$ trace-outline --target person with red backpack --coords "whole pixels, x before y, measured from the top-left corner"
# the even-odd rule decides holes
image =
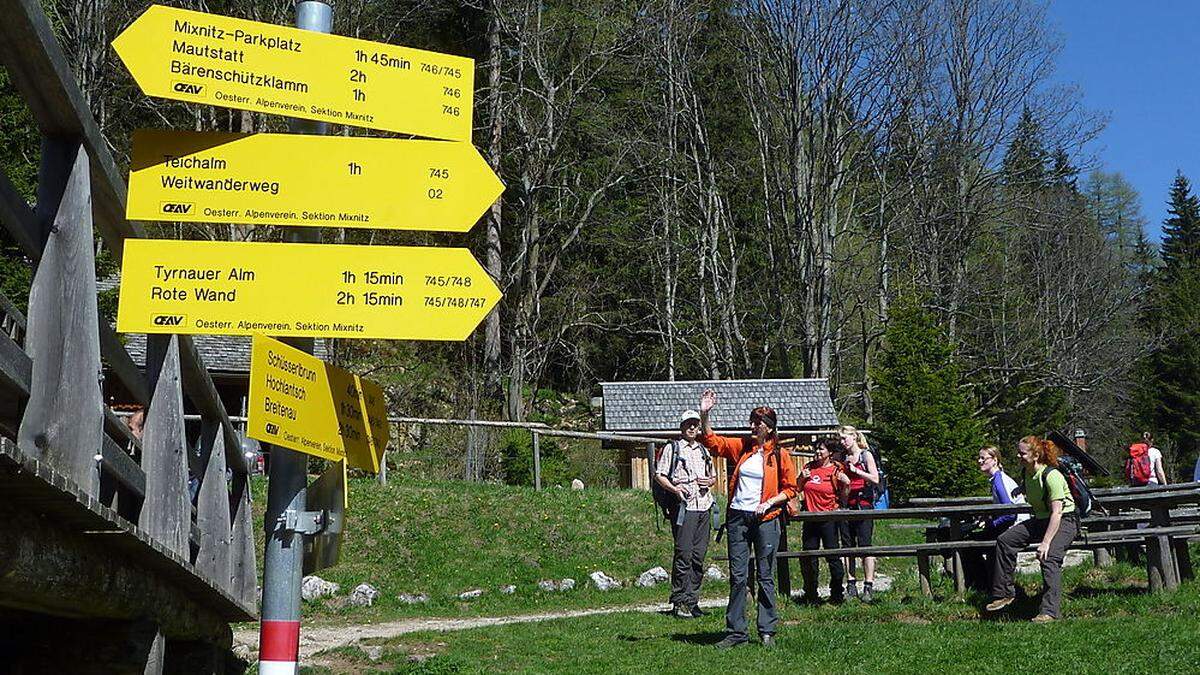
[[[1038,615],[1031,620],[1036,623],[1050,623],[1060,618],[1061,587],[1061,569],[1066,550],[1079,531],[1079,515],[1067,478],[1059,467],[1059,448],[1053,443],[1035,436],[1026,436],[1018,444],[1017,454],[1023,464],[1021,488],[1033,512],[1033,518],[1012,526],[997,538],[993,556],[992,601],[985,606],[988,612],[1000,611],[1015,600],[1014,572],[1018,553],[1032,541],[1039,540],[1036,555],[1040,563],[1045,588]]]
[[[1167,484],[1161,451],[1154,446],[1152,437],[1149,432],[1143,432],[1142,441],[1130,445],[1128,450],[1129,456],[1125,464],[1124,472],[1128,484],[1135,487]]]
[[[756,565],[757,595],[757,628],[763,647],[774,648],[778,622],[778,612],[775,584],[775,558],[789,502],[797,493],[797,476],[794,462],[778,445],[776,412],[768,406],[761,406],[750,411],[750,437],[725,437],[714,434],[709,421],[709,413],[716,404],[718,395],[712,390],[706,390],[701,397],[699,410],[703,431],[699,441],[715,455],[732,460],[735,466],[729,477],[729,497],[726,522],[729,568],[730,595],[726,611],[726,636],[715,646],[721,650],[748,644],[746,610],[749,570],[752,558]]]

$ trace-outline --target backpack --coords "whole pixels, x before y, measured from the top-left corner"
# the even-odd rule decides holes
[[[1064,455],[1059,458],[1057,466],[1048,466],[1043,472],[1041,478],[1043,496],[1048,494],[1047,477],[1050,471],[1058,471],[1063,475],[1076,508],[1076,513],[1081,517],[1088,515],[1094,509],[1104,511],[1093,495],[1082,472],[1082,465],[1076,460],[1068,455]],[[1025,493],[1025,482],[1026,474],[1022,471],[1022,484],[1014,494]]]
[[[1131,486],[1144,486],[1149,484],[1152,476],[1152,468],[1149,453],[1149,446],[1144,443],[1134,443],[1128,448],[1129,456],[1125,463],[1124,471],[1127,482]]]
[[[661,511],[664,519],[670,520],[670,511],[679,504],[678,496],[664,488],[655,477],[651,482],[651,489],[653,500]],[[667,480],[673,483],[674,472],[680,460],[679,453],[679,441],[671,441],[669,445],[659,449],[655,456],[655,465],[652,469],[652,475],[657,476],[657,466],[662,454],[669,446],[671,454],[671,459],[667,475]]]

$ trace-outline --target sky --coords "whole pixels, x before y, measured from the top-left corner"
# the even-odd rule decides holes
[[[1055,80],[1080,86],[1085,108],[1110,114],[1108,126],[1086,150],[1096,154],[1105,171],[1121,173],[1140,194],[1150,240],[1160,240],[1162,222],[1167,216],[1167,196],[1176,171],[1182,171],[1192,184],[1194,194],[1200,184],[1200,1],[1183,0],[1049,0],[1048,18],[1061,34],[1063,45]]]

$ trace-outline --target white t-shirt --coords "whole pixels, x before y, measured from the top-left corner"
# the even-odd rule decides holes
[[[738,470],[739,476],[737,488],[732,502],[729,507],[732,510],[747,511],[754,512],[762,500],[762,483],[764,475],[763,454],[760,450],[752,455],[743,462]]]
[[[1150,447],[1148,451],[1148,455],[1150,463],[1150,475],[1148,485],[1159,485],[1158,470],[1162,468],[1163,457],[1161,451],[1155,447]],[[1165,468],[1163,472],[1165,475]]]

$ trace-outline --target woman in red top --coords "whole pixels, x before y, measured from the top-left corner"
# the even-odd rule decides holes
[[[778,619],[775,585],[775,558],[780,537],[781,514],[788,500],[796,496],[796,470],[792,459],[781,452],[777,443],[777,417],[774,410],[766,406],[755,408],[750,415],[751,436],[747,438],[722,437],[714,434],[709,421],[709,413],[716,403],[717,397],[715,391],[707,390],[702,395],[699,408],[703,433],[699,440],[714,454],[734,461],[735,467],[729,478],[729,504],[726,522],[730,576],[730,595],[726,612],[726,636],[717,644],[717,648],[730,648],[749,642],[746,617],[747,587],[752,545],[757,563],[757,630],[764,646],[773,648]]]
[[[839,509],[839,495],[843,494],[850,481],[841,466],[832,459],[832,455],[841,449],[840,441],[826,438],[816,446],[814,459],[805,466],[800,475],[800,485],[804,495],[805,509],[812,512],[832,511]],[[816,550],[823,545],[825,549],[835,549],[839,547],[837,522],[804,522],[802,530],[803,550]],[[801,567],[804,585],[804,602],[814,604],[819,602],[817,591],[818,558],[805,558]],[[831,557],[827,559],[830,572],[830,602],[841,603],[844,599],[843,583],[844,569],[841,558]]]

